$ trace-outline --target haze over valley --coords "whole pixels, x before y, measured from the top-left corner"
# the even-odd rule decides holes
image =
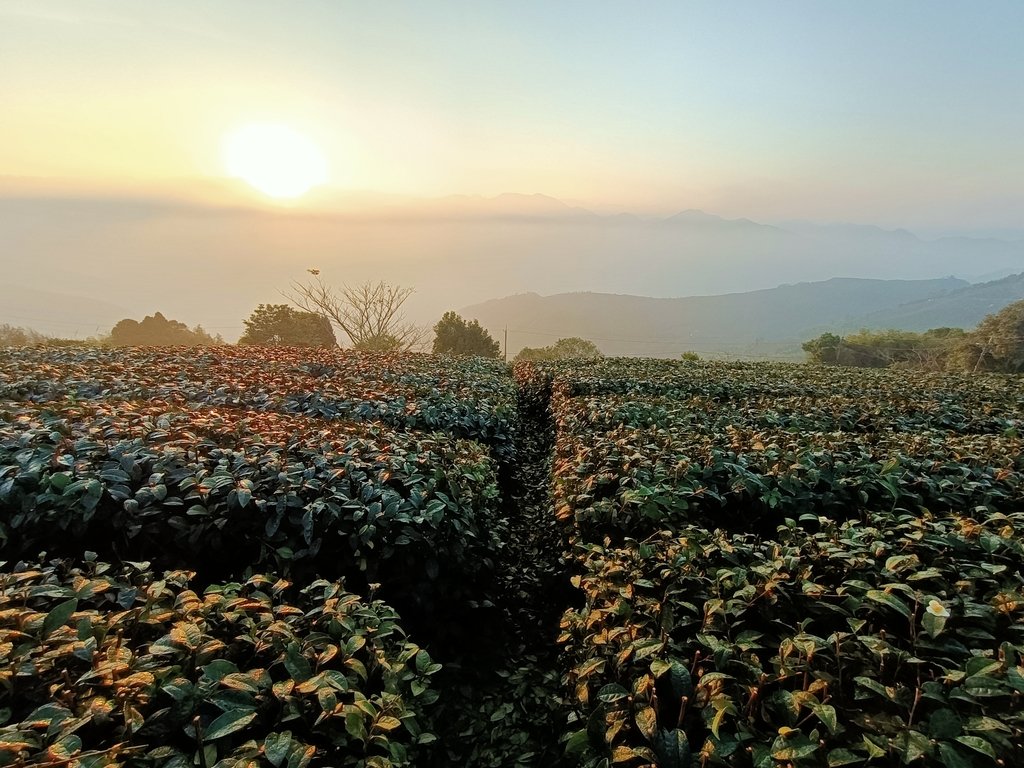
[[[1024,240],[989,237],[920,237],[908,231],[853,224],[763,223],[686,209],[671,216],[599,213],[542,195],[459,196],[381,201],[363,197],[346,212],[218,205],[184,199],[8,194],[0,200],[0,240],[9,258],[0,292],[0,321],[66,337],[83,337],[107,331],[118,319],[160,311],[233,340],[242,332],[241,322],[257,303],[279,301],[282,290],[312,267],[336,283],[383,279],[416,288],[407,305],[411,320],[429,326],[447,309],[463,309],[496,333],[511,327],[510,349],[557,338],[559,332],[604,339],[598,346],[620,354],[678,354],[679,348],[726,354],[757,354],[754,341],[786,342],[816,328],[906,326],[898,306],[1024,270]],[[527,298],[497,300],[525,293],[552,296],[578,292],[620,295],[612,301],[572,296],[546,302],[563,306],[541,322]],[[765,318],[725,308],[765,306],[766,296],[777,296],[780,304]],[[712,304],[725,314],[712,327],[691,323]],[[938,325],[980,320],[981,315],[934,314]],[[705,297],[682,302],[643,302],[625,297]],[[771,356],[788,353],[776,344],[759,350]],[[828,282],[762,293],[785,284]],[[910,283],[835,281],[836,277]],[[664,314],[663,306],[688,307],[688,311]],[[596,308],[592,318],[578,305],[587,301]],[[637,313],[650,316],[646,325],[635,320]],[[794,293],[807,299],[791,303]]]

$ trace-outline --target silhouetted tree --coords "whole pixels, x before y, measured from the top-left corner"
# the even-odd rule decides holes
[[[993,314],[986,316],[976,329],[966,335],[953,351],[949,367],[960,370],[1014,373],[1024,372],[1024,301],[1018,301]]]
[[[244,322],[245,331],[238,343],[242,345],[278,345],[324,347],[335,347],[337,343],[330,321],[322,315],[316,313],[297,310],[287,304],[260,304]]]
[[[48,337],[32,329],[13,326],[6,324],[0,324],[0,346],[18,346],[38,344],[46,341]]]
[[[433,352],[470,355],[492,358],[498,358],[500,348],[499,344],[475,319],[468,323],[453,310],[444,314],[439,322],[434,326],[435,338],[433,344]]]
[[[902,330],[861,331],[842,337],[828,332],[802,345],[810,362],[863,367],[881,368],[895,365],[933,370],[941,370],[947,366],[947,362],[958,340],[964,337],[964,330],[949,327],[928,330],[922,333]]]
[[[841,337],[831,333],[823,333],[818,337],[803,343],[801,348],[807,353],[809,362],[825,364],[837,364],[839,355],[839,349],[843,341]]]
[[[570,359],[592,359],[604,356],[594,342],[577,337],[560,339],[550,346],[539,348],[524,347],[516,356],[515,361],[540,361]]]
[[[190,330],[184,323],[166,318],[158,311],[152,316],[146,316],[141,322],[130,319],[123,319],[114,326],[109,337],[109,343],[116,346],[169,346],[173,345],[190,346],[200,346],[222,344],[224,340],[218,335],[213,337],[198,325]]]
[[[353,348],[378,350],[411,349],[423,342],[424,330],[406,320],[401,308],[415,289],[389,285],[384,282],[368,282],[354,287],[344,286],[339,290],[327,285],[319,276],[319,270],[309,269],[313,279],[306,282],[293,281],[290,290],[283,295],[301,310],[318,314],[324,317],[347,336]]]
[[[395,352],[409,349],[398,337],[385,333],[379,335],[366,337],[355,343],[352,348],[359,351],[376,352]]]

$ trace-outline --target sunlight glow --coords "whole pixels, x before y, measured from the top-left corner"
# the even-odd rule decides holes
[[[328,163],[322,152],[308,137],[283,124],[255,123],[243,126],[225,137],[223,145],[224,164],[229,175],[241,179],[270,197],[281,199],[292,199],[300,197],[316,186],[326,182],[328,178]]]

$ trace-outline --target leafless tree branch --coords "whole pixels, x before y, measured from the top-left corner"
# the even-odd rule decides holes
[[[382,281],[376,283],[368,282],[355,286],[344,285],[339,291],[323,282],[318,270],[309,270],[313,278],[305,282],[291,281],[290,290],[281,294],[300,310],[318,314],[326,318],[348,338],[353,348],[374,350],[413,349],[422,344],[426,334],[425,330],[406,320],[401,308],[415,289],[391,285]]]

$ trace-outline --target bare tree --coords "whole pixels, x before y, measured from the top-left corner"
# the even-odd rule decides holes
[[[426,331],[407,321],[400,309],[415,289],[391,285],[382,281],[377,283],[369,282],[355,286],[343,286],[338,290],[324,283],[319,276],[319,270],[309,269],[312,279],[306,282],[292,281],[290,291],[282,293],[292,304],[302,310],[323,316],[347,336],[355,349],[379,351],[410,350],[422,344]]]

